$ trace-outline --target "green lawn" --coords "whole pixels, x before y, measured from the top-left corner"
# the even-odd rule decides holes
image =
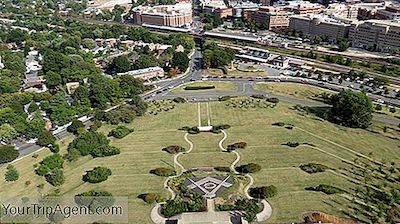
[[[273,210],[273,215],[267,223],[300,221],[301,214],[308,211],[320,211],[332,214],[341,215],[340,210],[346,208],[346,199],[337,195],[329,196],[322,193],[305,191],[304,188],[324,183],[334,185],[347,190],[356,186],[343,175],[350,166],[342,160],[352,161],[359,157],[358,153],[375,160],[400,163],[399,141],[392,137],[400,137],[399,131],[381,132],[382,124],[374,123],[370,129],[379,132],[375,133],[367,130],[351,129],[318,120],[290,109],[292,105],[280,103],[274,108],[243,109],[227,107],[225,102],[214,102],[210,104],[213,124],[228,124],[232,126],[227,131],[228,137],[224,145],[240,141],[248,142],[248,148],[239,151],[242,157],[238,165],[253,162],[262,165],[262,170],[254,174],[255,186],[268,185],[272,184],[278,187],[278,196],[270,200]],[[174,109],[154,115],[147,115],[136,119],[128,126],[134,128],[134,132],[122,139],[111,139],[111,144],[121,149],[121,155],[110,157],[93,159],[89,157],[81,158],[76,162],[65,164],[66,183],[59,188],[64,195],[72,195],[92,189],[104,189],[116,195],[129,197],[129,215],[131,223],[151,224],[149,215],[152,206],[136,198],[140,193],[157,192],[167,197],[168,193],[163,187],[164,178],[149,174],[149,170],[158,167],[172,167],[174,157],[160,150],[165,146],[176,144],[189,148],[184,139],[184,132],[176,130],[184,126],[197,126],[197,104],[186,104],[176,104]],[[217,144],[222,138],[223,134],[201,134],[188,136],[194,144],[193,151],[180,157],[179,161],[187,168],[203,166],[228,166],[235,158],[232,154],[221,152]],[[27,157],[14,164],[21,174],[20,180],[12,183],[6,183],[2,177],[0,181],[1,196],[24,195],[37,195],[54,191],[56,188],[44,182],[44,178],[37,176],[34,172],[33,164],[40,162],[50,152],[46,149],[38,153],[38,158]],[[105,166],[111,168],[113,175],[106,181],[99,184],[90,184],[82,182],[82,174],[96,166]],[[311,175],[299,170],[299,165],[310,162],[321,163],[336,169],[333,171]],[[303,146],[292,148],[281,145],[289,141],[313,143],[315,147]],[[296,127],[291,130],[270,125],[279,121],[290,123]],[[69,137],[61,142],[62,153],[66,152],[66,147],[73,137]],[[105,125],[99,130],[107,134],[114,126]],[[1,166],[0,176],[4,176],[6,166]],[[45,183],[45,188],[39,191],[36,185]],[[27,180],[33,181],[30,186],[24,185]]]
[[[314,86],[295,83],[258,83],[253,85],[255,89],[279,95],[283,95],[298,99],[307,100],[309,101],[313,99],[316,94],[327,93],[335,93],[335,92]]]
[[[216,91],[233,91],[237,89],[237,86],[233,83],[229,82],[215,81],[196,81],[198,82],[194,82],[187,84],[186,84],[179,86],[171,91],[171,92],[175,93],[184,92],[197,92]],[[185,90],[184,88],[191,86],[214,86],[216,87],[212,89],[196,90]]]

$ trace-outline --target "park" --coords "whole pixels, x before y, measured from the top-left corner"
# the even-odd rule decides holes
[[[13,182],[0,181],[0,186],[6,195],[71,195],[92,190],[105,190],[116,196],[129,196],[129,216],[139,223],[152,223],[150,214],[156,204],[170,200],[172,195],[181,193],[173,184],[175,177],[188,187],[204,193],[195,183],[204,179],[202,188],[208,188],[210,193],[215,187],[215,183],[222,183],[221,177],[227,177],[225,188],[215,199],[214,210],[234,209],[226,205],[232,204],[234,199],[245,198],[248,193],[265,186],[275,186],[277,195],[266,199],[272,210],[268,218],[261,223],[292,222],[300,221],[313,212],[351,219],[354,214],[344,213],[350,210],[355,189],[363,180],[355,170],[366,164],[371,168],[386,167],[399,162],[400,158],[398,151],[398,128],[374,121],[367,129],[359,129],[349,128],[332,123],[302,109],[298,106],[282,102],[274,103],[251,97],[237,97],[222,101],[195,103],[177,103],[172,100],[152,101],[146,113],[125,126],[134,130],[121,139],[110,137],[110,145],[120,149],[120,154],[108,157],[94,157],[86,156],[64,164],[65,184],[55,187],[46,182],[44,178],[35,174],[35,169],[43,158],[51,154],[47,148],[12,163],[19,172],[20,178]],[[106,181],[94,184],[83,181],[82,177],[87,171],[99,166],[106,166],[113,171]],[[209,126],[227,126],[226,129],[191,133],[182,127]],[[249,164],[255,164],[261,168],[251,174],[251,180],[245,173],[237,174],[238,168]],[[66,154],[68,145],[74,140],[72,135],[60,141],[60,155]],[[162,149],[172,145],[180,146],[185,150],[177,154],[167,152]],[[106,135],[117,126],[104,123],[98,131]],[[150,171],[159,168],[173,171],[172,175],[156,175]],[[224,152],[229,146],[241,142],[246,143],[246,147]],[[156,199],[146,203],[140,195],[152,193]],[[319,186],[325,186],[338,190],[333,193]],[[7,170],[4,166],[0,168],[0,174],[4,175]]]

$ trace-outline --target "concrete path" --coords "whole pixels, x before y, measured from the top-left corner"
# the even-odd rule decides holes
[[[207,212],[215,212],[215,200],[213,199],[208,199],[206,200],[207,204]]]

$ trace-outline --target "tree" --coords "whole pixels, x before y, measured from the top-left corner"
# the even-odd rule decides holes
[[[7,143],[10,143],[11,140],[18,136],[18,132],[14,129],[14,127],[9,124],[5,123],[7,124],[2,124],[0,127],[0,141]]]
[[[122,73],[127,72],[131,70],[131,65],[127,55],[123,55],[115,58],[110,66],[110,69],[115,71],[117,73]]]
[[[349,127],[358,128],[367,128],[371,123],[373,110],[373,106],[371,101],[364,93],[360,92],[357,93],[350,90],[346,90],[332,97],[332,104],[333,106],[331,111],[333,118],[341,124]]]
[[[96,132],[87,132],[80,135],[75,139],[68,145],[68,152],[72,149],[76,149],[80,152],[81,156],[85,156],[90,154],[94,151],[101,147],[106,146],[109,144],[109,139],[108,141],[107,137],[100,133]]]
[[[186,71],[189,66],[190,59],[188,57],[186,53],[182,52],[175,52],[172,59],[171,63],[172,67],[176,67],[182,72]]]
[[[6,163],[10,162],[14,160],[19,156],[19,152],[12,146],[8,145],[0,145],[0,164],[5,163]]]
[[[19,173],[14,166],[10,164],[10,165],[7,166],[7,172],[5,174],[5,180],[9,182],[18,180],[19,178]]]
[[[252,163],[248,163],[250,164],[246,164],[241,166],[236,167],[236,170],[241,173],[252,173],[257,172],[261,170],[261,166],[258,164]]]
[[[121,139],[134,131],[134,130],[129,128],[125,126],[118,126],[118,127],[110,131],[109,136],[112,136],[116,138]]]
[[[93,39],[87,38],[86,38],[82,40],[82,46],[89,49],[94,49],[96,47],[96,43]]]
[[[162,168],[158,168],[150,170],[150,173],[153,174],[157,175],[158,176],[162,176],[166,177],[168,176],[172,176],[176,174],[176,171],[170,168],[160,167]]]
[[[108,175],[109,176],[112,174],[111,169],[104,167],[96,167],[92,170],[88,171],[87,172],[83,177],[83,181],[91,183],[99,183],[104,181],[108,179]]]
[[[39,134],[38,138],[38,142],[37,140],[38,145],[43,146],[47,146],[51,145],[55,143],[56,139],[51,132],[52,131],[44,130]]]
[[[61,75],[55,72],[51,71],[47,72],[45,77],[46,81],[46,83],[47,87],[51,88],[51,89],[56,87],[62,84],[62,80]]]
[[[36,173],[41,176],[44,176],[56,169],[62,169],[63,167],[64,161],[61,155],[57,154],[53,154],[51,155],[46,157],[40,162],[40,166],[36,169]]]
[[[73,120],[71,124],[71,126],[70,124],[67,128],[67,131],[74,134],[77,134],[77,130],[80,128],[85,128],[85,126],[82,121],[75,119],[77,120]]]
[[[273,197],[277,195],[277,188],[273,185],[269,185],[271,186],[266,186],[251,188],[250,191],[250,195],[255,198],[257,198],[264,199]]]
[[[63,173],[63,170],[59,168],[57,168],[53,170],[52,169],[51,173],[50,173],[45,176],[47,182],[54,186],[58,186],[62,185],[65,181],[65,177]]]

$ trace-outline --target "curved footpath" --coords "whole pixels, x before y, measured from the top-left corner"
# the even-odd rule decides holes
[[[272,208],[270,204],[264,199],[260,201],[263,205],[263,210],[259,213],[256,216],[258,222],[266,221],[267,219],[271,217],[272,213]],[[245,176],[249,178],[250,182],[247,185],[244,190],[245,195],[248,199],[252,199],[254,198],[249,195],[249,191],[250,187],[254,184],[254,178],[249,174],[245,174]],[[240,172],[236,171],[235,167],[239,161],[240,161],[241,157],[239,153],[235,151],[230,151],[236,155],[236,159],[231,163],[230,168],[231,171],[236,174],[240,174],[238,173]],[[224,137],[220,140],[219,145],[220,149],[225,152],[229,152],[223,146],[223,142],[225,141],[227,137],[227,133],[223,130],[222,131]]]
[[[171,194],[171,198],[169,199],[173,199],[176,197],[176,193],[169,187],[168,182],[172,179],[180,176],[183,172],[187,171],[186,170],[182,164],[180,164],[178,159],[181,155],[190,153],[193,149],[194,147],[193,143],[189,140],[188,135],[190,134],[186,133],[184,137],[185,141],[189,144],[189,149],[185,152],[181,152],[175,155],[174,156],[174,160],[173,158],[175,170],[177,170],[177,174],[176,175],[167,177],[163,184],[165,189],[167,189]],[[150,215],[153,222],[153,223],[158,224],[165,224],[168,219],[162,216],[160,212],[162,203],[157,203],[153,208]],[[176,168],[179,167],[178,169]]]

